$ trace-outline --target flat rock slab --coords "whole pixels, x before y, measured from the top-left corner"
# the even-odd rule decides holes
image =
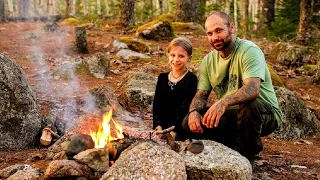
[[[182,156],[186,163],[187,173],[188,178],[193,180],[197,179],[202,180],[202,179],[223,180],[245,180],[252,179],[252,169],[249,161],[239,153],[227,147],[220,143],[208,140],[202,140],[204,144],[204,149],[201,153],[197,154],[187,151],[181,151],[179,154]]]

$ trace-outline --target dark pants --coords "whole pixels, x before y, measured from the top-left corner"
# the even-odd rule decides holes
[[[201,139],[208,139],[219,142],[231,148],[236,150],[244,156],[248,158],[253,156],[259,153],[263,148],[262,142],[260,137],[265,136],[273,132],[278,126],[276,118],[274,114],[274,109],[272,105],[258,98],[255,99],[240,105],[238,109],[227,109],[221,118],[217,127],[207,128],[201,124],[204,131],[200,134],[191,132],[188,125],[188,117],[186,116],[182,124],[185,134],[186,138]],[[200,112],[199,113],[203,116],[208,109],[207,108]]]

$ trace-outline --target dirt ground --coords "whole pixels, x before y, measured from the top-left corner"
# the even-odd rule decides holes
[[[110,52],[110,45],[117,37],[132,37],[135,35],[122,30],[107,31],[99,29],[92,29],[87,31],[89,48],[90,54],[86,55],[80,55],[74,52],[73,46],[75,39],[74,28],[61,25],[59,32],[47,32],[43,30],[44,23],[38,22],[12,22],[0,24],[0,52],[4,53],[19,64],[25,72],[29,80],[37,95],[43,116],[49,111],[48,103],[52,98],[67,99],[71,96],[80,96],[86,93],[88,89],[100,85],[106,84],[111,85],[121,103],[121,83],[124,77],[128,72],[139,71],[144,71],[151,67],[151,72],[155,75],[168,70],[166,63],[167,58],[163,55],[151,55],[151,61],[144,61],[128,63],[120,63],[116,60],[114,52]],[[274,179],[306,179],[315,180],[320,179],[320,133],[319,135],[301,140],[275,140],[272,135],[263,138],[264,150],[259,154],[259,158],[256,162],[255,172]],[[77,75],[79,87],[73,95],[66,93],[51,94],[45,93],[39,84],[42,80],[39,72],[45,70],[51,70],[63,63],[63,60],[73,58],[77,60],[99,51],[107,53],[111,63],[111,70],[119,73],[110,73],[106,79],[98,79],[86,74]],[[290,71],[283,66],[278,72],[285,83],[286,87],[296,93],[310,107],[318,114],[320,114],[320,86],[312,84],[311,78],[306,76],[290,76]],[[0,152],[0,169],[19,163],[29,164],[43,172],[46,168],[49,161],[44,160],[47,152],[47,148],[40,147],[38,148],[29,150],[8,152]],[[212,49],[205,37],[195,37],[188,35],[187,37],[191,40],[196,52],[202,51],[197,56],[202,57]],[[155,51],[162,49],[164,52],[169,42],[165,40],[163,41],[151,41],[143,40]],[[54,88],[62,88],[68,86],[67,82],[61,79],[51,81]],[[147,112],[133,111],[138,114],[151,124],[151,115]],[[273,66],[281,66],[275,61],[271,59],[266,60]],[[36,59],[40,54],[44,60],[43,64],[39,64]]]

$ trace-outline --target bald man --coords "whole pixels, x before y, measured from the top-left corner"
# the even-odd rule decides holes
[[[183,126],[189,137],[197,139],[210,139],[221,143],[240,152],[243,156],[247,157],[253,167],[255,155],[259,153],[263,148],[262,142],[260,137],[265,136],[273,132],[278,126],[281,121],[281,112],[273,88],[269,70],[268,70],[263,53],[259,47],[250,41],[235,37],[235,26],[227,14],[220,12],[214,12],[206,19],[205,26],[208,40],[214,49],[205,56],[200,67],[200,76],[198,84],[198,88],[190,106],[188,116],[184,119]],[[206,106],[209,95],[212,89],[218,99],[214,104],[209,107]]]

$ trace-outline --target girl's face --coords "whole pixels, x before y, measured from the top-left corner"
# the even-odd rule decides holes
[[[178,71],[183,70],[185,69],[188,62],[191,61],[191,57],[193,56],[189,56],[186,50],[183,48],[179,46],[177,46],[173,48],[172,49],[168,54],[169,58],[169,63],[173,71]]]

